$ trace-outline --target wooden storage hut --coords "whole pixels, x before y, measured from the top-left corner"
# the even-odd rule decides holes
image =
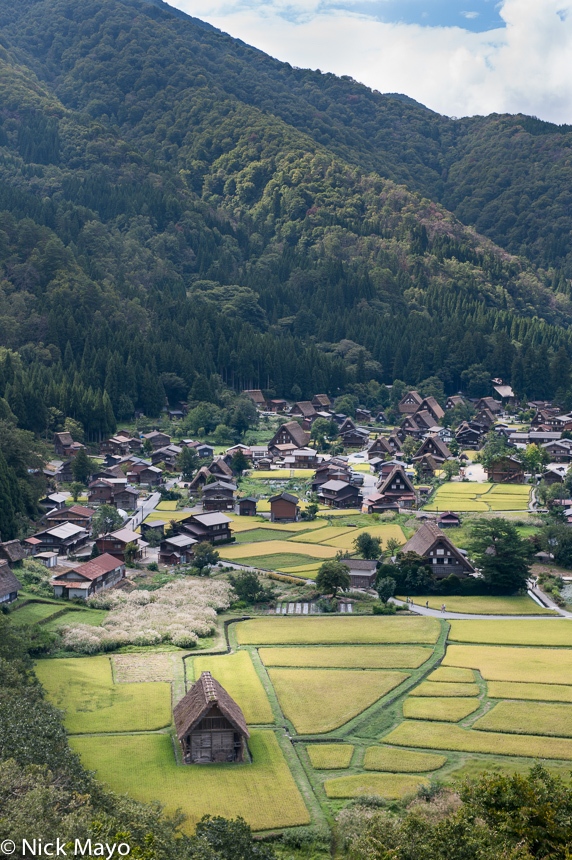
[[[244,761],[244,750],[249,734],[243,713],[239,706],[209,672],[203,672],[200,677],[174,709],[174,719],[177,736],[182,748],[184,763],[240,762]]]

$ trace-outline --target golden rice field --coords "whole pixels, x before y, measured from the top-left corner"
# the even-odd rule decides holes
[[[446,756],[381,746],[373,746],[366,750],[364,761],[364,769],[369,770],[383,771],[397,773],[415,773],[435,771],[444,765],[448,761]]]
[[[567,620],[563,618],[549,621],[537,620],[452,620],[448,639],[453,642],[507,645],[556,646],[572,647],[572,624]]]
[[[460,682],[449,682],[443,683],[436,681],[428,680],[421,683],[415,690],[415,695],[423,697],[475,697],[479,695],[480,690],[478,685],[473,682],[468,683]]]
[[[357,645],[355,646],[317,646],[269,648],[259,648],[259,654],[262,661],[266,666],[292,667],[357,668],[383,669],[390,668],[417,668],[433,655],[433,649],[429,647],[413,646],[377,646]]]
[[[304,618],[285,616],[279,618],[259,618],[241,622],[236,625],[238,643],[242,645],[319,644],[323,645],[353,643],[368,644],[395,643],[412,644],[425,643],[432,644],[437,641],[441,628],[438,619],[426,617],[405,617],[393,616],[379,617],[371,616],[335,617],[331,618],[321,617]]]
[[[445,603],[447,612],[490,615],[559,615],[553,610],[547,609],[539,605],[527,595],[509,596],[453,596],[439,597],[426,595],[412,598],[414,604],[425,606],[427,600],[431,609],[440,610],[443,603]]]
[[[169,683],[159,682],[132,684],[114,684],[109,657],[100,656],[79,659],[71,658],[44,660],[38,661],[35,668],[38,678],[44,687],[50,702],[65,711],[64,725],[70,734],[86,734],[94,732],[122,732],[155,730],[171,725],[171,687]]]
[[[171,510],[167,512],[155,509],[149,514],[145,520],[146,523],[157,521],[173,521],[178,522],[190,516],[189,511],[176,511]]]
[[[220,548],[221,558],[238,561],[242,558],[247,558],[255,553],[257,557],[284,554],[298,554],[306,556],[310,555],[319,559],[330,559],[335,557],[336,551],[333,547],[317,545],[313,545],[310,552],[308,544],[291,540],[272,540],[257,542],[255,547],[251,544],[228,545]]]
[[[560,737],[572,737],[572,706],[568,704],[560,704],[526,701],[504,701],[495,705],[493,709],[480,718],[474,723],[473,728],[481,730],[537,735],[546,735]]]
[[[457,722],[475,712],[480,706],[480,700],[473,698],[441,697],[436,698],[423,696],[412,696],[407,697],[403,704],[403,716],[407,719],[430,720],[453,722]]]
[[[178,766],[174,757],[171,736],[164,734],[116,735],[107,738],[97,737],[72,738],[71,743],[87,769],[96,771],[98,778],[119,794],[126,794],[144,803],[160,802],[168,815],[179,809],[188,817],[182,828],[190,834],[198,820],[205,814],[230,818],[242,816],[255,831],[308,824],[310,816],[273,732],[268,730],[252,730],[249,742],[253,762],[243,764],[229,763]]]
[[[475,679],[472,670],[450,667],[440,666],[430,674],[426,680],[434,682],[452,683],[456,682],[473,683]]]
[[[435,749],[534,758],[572,760],[572,739],[469,730],[447,723],[416,721],[404,721],[383,739],[386,743],[408,747],[419,747],[425,749]]]
[[[350,744],[312,744],[306,746],[306,750],[310,759],[312,766],[317,769],[344,769],[349,767],[354,750],[354,746]]]
[[[450,645],[443,661],[444,665],[478,669],[486,681],[514,681],[535,683],[562,684],[568,683],[572,677],[572,649],[526,648],[462,645]]]
[[[193,661],[195,680],[204,671],[210,671],[213,676],[239,705],[243,712],[247,723],[258,724],[274,723],[274,716],[267,696],[261,681],[256,672],[248,651],[239,651],[233,654],[195,657]]]
[[[269,668],[268,673],[284,714],[292,723],[299,734],[311,734],[328,732],[344,724],[410,677],[407,673],[377,670],[313,669]]]
[[[326,526],[323,528],[303,534],[296,538],[298,541],[306,543],[315,543],[328,542],[336,538],[340,537],[349,533],[353,535],[357,530],[346,527]]]
[[[447,482],[440,487],[431,503],[425,506],[424,510],[451,510],[459,512],[479,512],[513,510],[527,510],[530,492],[530,487],[523,485],[493,485],[489,483],[461,482]]]
[[[489,681],[487,685],[489,698],[498,699],[508,699],[565,702],[572,703],[572,686],[560,684],[528,683],[493,681]]]
[[[391,539],[395,539],[401,544],[405,543],[406,539],[400,526],[395,524],[378,525],[368,526],[363,528],[353,529],[349,532],[326,540],[327,545],[346,551],[353,551],[354,546],[354,542],[361,534],[368,533],[373,537],[381,538],[383,548],[387,547],[387,542]]]
[[[368,773],[366,774],[357,774],[330,779],[324,782],[324,788],[327,796],[332,799],[358,797],[364,795],[377,795],[390,799],[402,798],[406,795],[416,793],[420,785],[427,785],[428,781],[426,777],[401,774]]]

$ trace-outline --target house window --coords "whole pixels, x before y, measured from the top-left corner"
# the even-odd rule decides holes
[[[444,555],[444,549],[439,549],[439,547],[436,551],[437,555],[441,555],[440,556]]]

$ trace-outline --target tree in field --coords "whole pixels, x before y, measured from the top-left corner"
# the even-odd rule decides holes
[[[72,462],[71,469],[75,481],[85,485],[89,476],[98,469],[96,462],[89,458],[85,449],[81,448],[76,455]]]
[[[73,501],[76,502],[84,489],[84,484],[74,480],[70,486],[70,490],[72,497]]]
[[[114,506],[105,504],[98,507],[92,519],[92,527],[94,535],[98,536],[102,534],[107,534],[119,528],[123,523],[123,519]]]
[[[191,838],[191,857],[195,860],[275,860],[275,852],[271,846],[254,840],[249,825],[240,817],[232,820],[206,815],[197,823],[195,836]]]
[[[240,571],[237,576],[229,575],[229,580],[239,599],[248,603],[258,603],[274,599],[275,594],[274,590],[270,588],[265,588],[261,582],[259,576],[253,571]]]
[[[390,598],[395,594],[396,582],[394,578],[390,577],[381,577],[376,580],[375,588],[378,594],[379,598],[383,603],[387,603]]]
[[[181,472],[183,480],[187,481],[191,481],[199,465],[199,456],[193,448],[184,447],[178,457],[177,465]]]
[[[536,444],[532,443],[526,447],[522,459],[526,470],[531,473],[534,479],[541,468],[549,462],[550,458],[548,453],[544,448],[539,448]]]
[[[387,540],[386,547],[385,556],[386,554],[390,558],[394,556],[397,550],[401,544],[397,539],[392,537]]]
[[[365,532],[357,536],[353,543],[354,549],[362,558],[371,560],[379,558],[381,554],[381,546],[382,542],[380,538],[374,538],[369,532]]]
[[[525,589],[530,569],[528,542],[520,537],[515,525],[502,517],[496,517],[489,519],[479,519],[472,524],[470,549],[472,557],[491,590],[497,593],[511,594]]]
[[[199,576],[208,576],[210,572],[210,567],[216,564],[219,560],[219,553],[214,549],[210,543],[204,541],[194,545],[193,562],[193,566],[197,569]]]
[[[316,578],[316,586],[320,593],[325,594],[332,593],[334,599],[338,589],[346,590],[350,587],[349,567],[338,559],[324,562],[319,569]]]

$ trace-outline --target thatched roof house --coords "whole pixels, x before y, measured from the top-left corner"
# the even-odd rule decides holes
[[[0,604],[5,604],[10,603],[17,599],[18,593],[23,587],[12,571],[8,563],[4,561],[0,561]]]
[[[400,553],[405,554],[409,552],[413,552],[424,558],[426,563],[431,566],[431,570],[434,577],[441,578],[454,574],[461,578],[475,573],[474,568],[467,558],[465,553],[457,548],[446,534],[433,522],[426,522],[421,527],[400,549]]]
[[[177,736],[182,748],[185,763],[234,762],[244,760],[244,745],[250,736],[242,710],[218,682],[211,676],[210,672],[203,672],[200,677],[174,709],[174,719]]]

